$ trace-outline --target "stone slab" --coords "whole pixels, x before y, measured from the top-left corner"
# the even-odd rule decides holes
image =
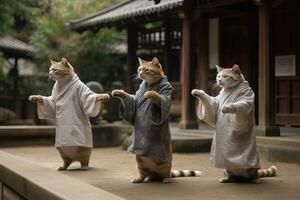
[[[0,151],[0,180],[6,185],[28,200],[72,200],[76,199],[89,200],[122,200],[122,198],[78,180],[65,175],[57,171],[51,170],[47,168],[37,165],[26,160],[9,154],[2,151]]]

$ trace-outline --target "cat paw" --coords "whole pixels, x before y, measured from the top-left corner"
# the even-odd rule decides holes
[[[191,92],[192,95],[199,98],[203,97],[206,93],[202,90],[197,89],[193,89]]]
[[[142,183],[143,181],[143,179],[139,178],[135,178],[131,180],[131,183]]]
[[[124,100],[126,97],[126,92],[123,90],[113,90],[111,94],[113,97],[117,97],[120,98]]]
[[[36,102],[43,102],[43,97],[40,95],[30,95],[29,97],[29,101]]]
[[[61,171],[65,171],[67,169],[64,167],[60,167],[56,170]]]
[[[219,181],[219,183],[227,183],[231,182],[231,179],[228,177],[223,177],[225,178],[220,178]]]
[[[255,184],[259,184],[263,182],[259,179],[257,177],[256,179],[252,179],[251,182],[251,183]]]
[[[79,169],[84,170],[88,170],[89,168],[89,166],[83,166]]]
[[[235,113],[236,111],[236,107],[232,104],[227,104],[223,106],[222,111],[224,113]]]
[[[162,182],[165,183],[171,183],[171,178],[169,177],[167,178],[163,178]]]
[[[160,97],[159,93],[158,93],[155,91],[148,91],[144,94],[145,98],[146,98],[151,100],[152,102],[153,103],[158,106],[160,106],[161,102],[159,101],[161,100]]]
[[[107,101],[109,99],[109,95],[107,94],[97,94],[96,99],[96,101]]]
[[[159,93],[158,93],[155,91],[148,91],[144,94],[145,98],[150,98],[150,99],[158,97],[160,97]]]

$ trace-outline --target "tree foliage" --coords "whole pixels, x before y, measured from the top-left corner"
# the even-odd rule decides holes
[[[95,12],[119,2],[121,0],[89,0],[85,1],[79,0],[0,0],[1,11],[0,14],[0,34],[7,34],[12,35],[22,40],[31,44],[36,48],[35,61],[38,69],[42,72],[47,73],[50,65],[49,59],[58,60],[65,56],[74,67],[76,72],[79,73],[80,78],[85,82],[92,80],[98,81],[108,88],[113,80],[123,80],[123,65],[122,56],[113,54],[107,51],[111,46],[122,42],[122,34],[113,29],[107,29],[101,30],[96,33],[89,32],[85,32],[81,34],[71,31],[67,25],[70,20],[80,18]],[[35,84],[24,84],[25,89],[30,85]],[[44,82],[48,83],[44,80],[40,80]]]
[[[122,79],[123,65],[119,57],[108,53],[107,49],[112,45],[118,44],[122,38],[120,33],[113,29],[109,29],[101,30],[97,33],[85,32],[81,34],[71,31],[67,25],[69,21],[97,11],[118,2],[118,0],[107,0],[103,1],[93,0],[86,1],[76,0],[52,0],[51,9],[48,13],[38,16],[34,22],[36,30],[30,38],[30,42],[38,49],[38,53],[36,55],[41,69],[48,70],[49,66],[49,58],[56,60],[66,57],[84,81],[94,80],[98,81],[108,87],[112,81]]]

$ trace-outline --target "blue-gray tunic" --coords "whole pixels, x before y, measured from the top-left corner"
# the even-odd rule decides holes
[[[129,144],[128,151],[137,155],[141,155],[154,158],[157,162],[165,162],[169,160],[170,148],[170,139],[169,118],[171,101],[171,97],[172,87],[167,78],[168,77],[163,77],[161,80],[154,84],[150,85],[143,81],[135,95],[128,95],[128,101],[122,102],[123,108],[122,113],[124,118],[129,122],[134,125],[134,129]],[[161,106],[159,107],[150,101],[151,100],[144,97],[145,92],[152,90],[158,92],[161,96]]]

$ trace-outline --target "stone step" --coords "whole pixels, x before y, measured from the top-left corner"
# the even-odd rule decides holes
[[[44,200],[72,200],[76,199],[93,200],[124,200],[124,199],[101,189],[75,179],[61,173],[32,163],[19,157],[0,151],[0,175],[1,197],[14,197],[11,199]]]
[[[286,136],[284,137],[267,137],[257,136],[257,141],[258,151],[260,155],[264,157],[273,162],[281,162],[300,163],[300,139],[297,137],[292,137],[290,138]],[[209,152],[211,144],[212,138],[212,132],[209,130],[175,130],[172,134],[172,143],[174,152]]]
[[[263,156],[269,160],[269,161],[276,162],[300,163],[300,140],[297,138],[289,139],[291,138],[281,137],[257,137],[258,150],[261,156]]]

